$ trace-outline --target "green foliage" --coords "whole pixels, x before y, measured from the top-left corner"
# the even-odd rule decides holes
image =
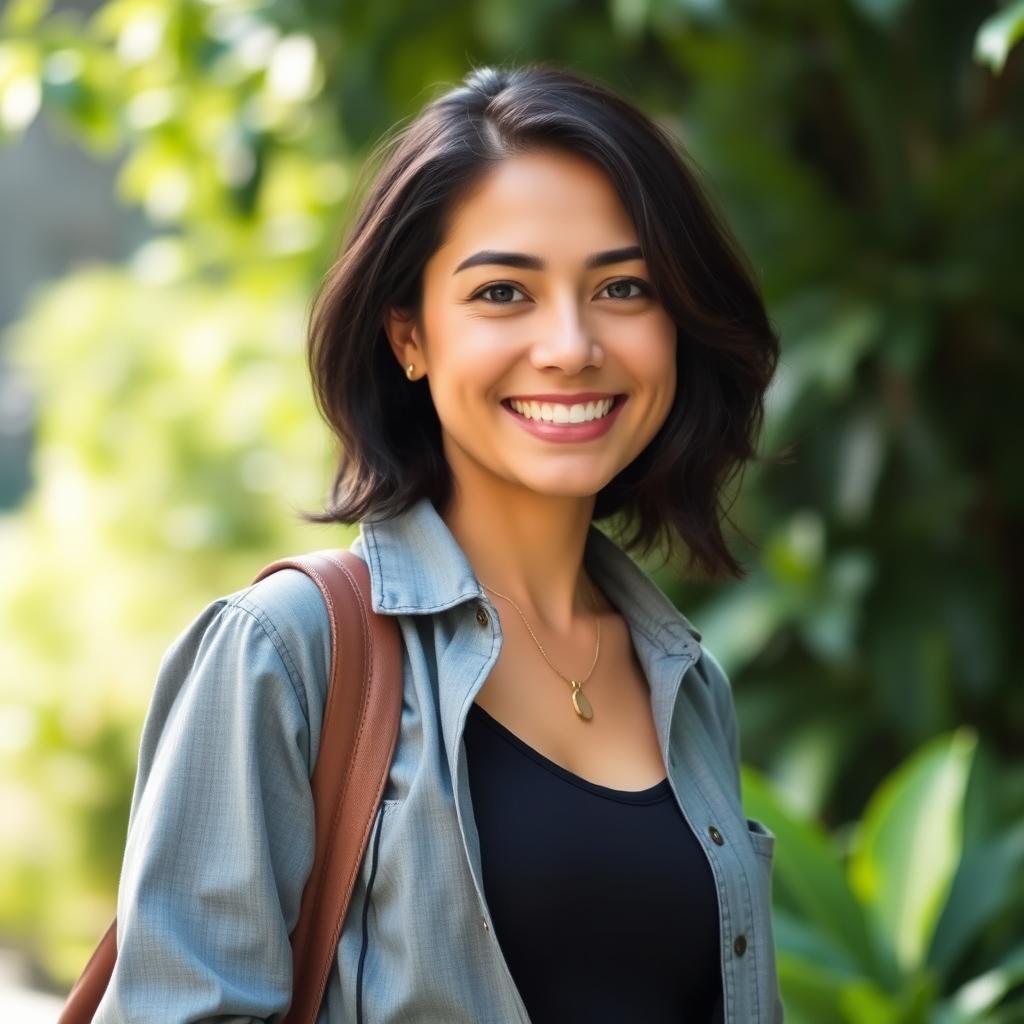
[[[1015,429],[1024,371],[1019,342],[1024,305],[1012,226],[1024,222],[1019,55],[1022,4],[931,6],[920,0],[829,0],[823,4],[688,2],[391,4],[110,0],[87,20],[38,0],[14,0],[0,14],[0,143],[13,144],[36,116],[96,153],[123,155],[115,188],[124,202],[143,208],[161,233],[122,267],[85,266],[40,292],[7,338],[11,358],[30,375],[40,396],[34,489],[22,509],[0,521],[1,764],[10,823],[0,848],[0,922],[64,984],[75,976],[112,912],[141,719],[162,649],[208,600],[247,584],[266,560],[349,540],[296,522],[293,509],[318,506],[334,457],[313,409],[302,353],[308,303],[352,211],[367,145],[474,64],[543,57],[591,72],[639,101],[683,141],[752,260],[783,342],[783,360],[768,405],[764,449],[795,445],[790,464],[751,467],[730,517],[760,543],[742,587],[662,579],[733,677],[744,739],[746,807],[776,832],[775,893],[782,993],[794,1022],[1006,1021],[1021,1010],[1024,831],[1024,693],[1019,685],[1024,488]]]
[[[787,1019],[800,1024],[921,1024],[928,1021],[963,1024],[997,1019],[991,1015],[1012,987],[1024,980],[1024,936],[1018,931],[1011,949],[980,979],[957,982],[972,942],[985,927],[997,927],[1004,907],[1024,896],[1024,845],[1019,824],[998,834],[965,833],[966,793],[979,737],[970,729],[935,737],[884,779],[868,801],[863,818],[844,844],[826,836],[817,823],[783,801],[770,783],[752,768],[743,767],[744,807],[776,833],[773,893],[780,981],[786,1001]],[[982,864],[994,872],[985,883],[978,873]]]
[[[297,523],[292,508],[316,506],[326,480],[328,444],[314,416],[300,348],[305,296],[284,276],[241,277],[227,290],[199,282],[150,284],[123,271],[82,270],[44,292],[11,337],[22,366],[33,373],[43,411],[35,451],[37,483],[25,507],[1,524],[0,559],[8,570],[0,581],[0,618],[4,625],[3,706],[10,709],[3,772],[19,820],[0,848],[0,873],[12,888],[0,892],[3,924],[37,946],[51,970],[66,981],[74,976],[112,913],[141,723],[160,652],[208,600],[246,585],[272,555],[346,543],[348,538]]]

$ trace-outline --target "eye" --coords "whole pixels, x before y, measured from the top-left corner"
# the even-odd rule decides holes
[[[611,282],[601,291],[603,291],[613,288],[618,288],[624,286],[627,288],[633,286],[639,289],[639,294],[630,295],[626,294],[613,295],[610,297],[625,299],[644,297],[651,295],[651,289],[646,283],[638,279],[631,279],[627,278]]]
[[[484,299],[491,304],[500,305],[506,305],[517,304],[516,300],[512,299],[509,293],[518,293],[523,296],[522,290],[508,282],[497,282],[480,289],[471,296],[469,300]],[[632,299],[650,296],[652,291],[649,285],[638,279],[627,278],[611,282],[601,291],[624,286],[627,290],[631,287],[638,289],[638,294],[625,294],[611,295],[610,298],[625,299]],[[486,298],[488,292],[503,295],[508,298]]]
[[[507,282],[500,282],[488,286],[480,290],[472,295],[471,299],[483,298],[488,292],[500,292],[504,293],[513,292],[523,293],[519,289]],[[493,304],[514,304],[513,302],[493,299],[487,299],[487,301]]]

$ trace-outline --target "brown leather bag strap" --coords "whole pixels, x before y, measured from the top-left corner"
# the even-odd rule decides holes
[[[293,999],[282,1024],[315,1024],[358,871],[386,783],[396,743],[402,703],[401,641],[397,623],[390,617],[372,612],[368,567],[359,556],[345,550],[329,549],[274,561],[260,571],[253,583],[282,568],[298,568],[317,583],[328,609],[331,634],[330,680],[318,756],[311,782],[315,806],[315,856],[301,901],[299,919],[291,937],[293,960]],[[116,961],[116,918],[101,940],[65,1003],[57,1024],[90,1024],[108,984]]]
[[[58,1024],[88,1024],[92,1021],[113,971],[116,959],[116,917],[111,923],[91,956],[78,980],[70,991],[58,1020]]]
[[[402,700],[401,644],[398,626],[393,617],[372,613],[369,573],[366,563],[352,552],[328,550],[272,562],[256,578],[289,566],[306,572],[318,584],[329,609],[332,634],[331,682],[326,704],[320,749],[311,782],[316,810],[316,851],[314,864],[303,893],[298,923],[291,937],[293,956],[293,998],[282,1024],[315,1024],[357,875],[387,779],[397,739]]]

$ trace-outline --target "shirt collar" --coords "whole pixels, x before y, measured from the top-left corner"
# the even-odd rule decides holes
[[[352,546],[369,565],[373,611],[386,614],[424,614],[440,612],[465,601],[486,598],[486,593],[476,577],[465,554],[428,497],[421,497],[406,511],[391,519],[371,519],[360,522],[360,534]],[[695,657],[699,654],[701,635],[630,556],[592,523],[589,527],[584,558],[589,572],[630,625],[668,653],[680,653],[680,647]]]

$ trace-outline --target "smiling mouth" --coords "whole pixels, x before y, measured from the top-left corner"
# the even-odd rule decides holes
[[[583,425],[603,420],[612,414],[626,399],[626,394],[618,394],[613,397],[609,405],[606,399],[603,403],[593,402],[575,404],[586,406],[593,405],[607,405],[607,409],[602,415],[580,420],[573,420],[566,418],[554,418],[555,410],[568,409],[573,407],[565,403],[523,403],[516,400],[519,410],[513,405],[511,399],[502,399],[501,404],[514,414],[531,422],[543,423],[555,426],[566,426]],[[522,411],[524,404],[528,404],[532,407],[538,407],[539,415],[526,415]],[[543,414],[546,406],[550,419]]]

